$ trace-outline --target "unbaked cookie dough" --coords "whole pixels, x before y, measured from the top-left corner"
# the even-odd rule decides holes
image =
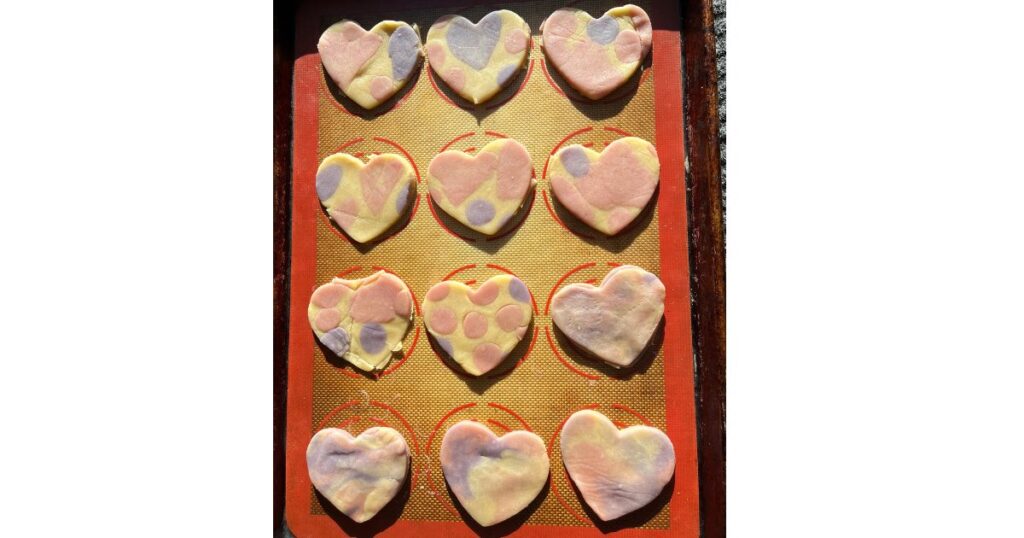
[[[540,493],[548,479],[550,465],[545,446],[541,438],[534,433],[522,430],[511,431],[499,437],[482,424],[471,421],[462,421],[449,428],[441,442],[440,459],[445,479],[462,506],[476,522],[483,526],[491,526],[506,520],[526,508]]]
[[[592,355],[618,368],[631,366],[648,345],[663,316],[666,288],[657,276],[638,267],[623,264],[609,272],[598,286],[585,283],[570,284],[560,289],[553,297],[551,303],[551,318],[554,323],[572,342]]]
[[[355,437],[343,429],[329,428],[321,430],[314,435],[307,448],[306,459],[310,479],[314,487],[340,511],[359,524],[369,520],[394,498],[406,480],[410,459],[408,446],[403,436],[396,430],[386,427],[371,427]]]
[[[634,74],[652,46],[652,29],[650,20],[645,11],[637,6],[631,4],[610,9],[597,20],[586,12],[575,8],[561,8],[552,13],[541,26],[543,47],[548,60],[569,83],[584,96],[596,100],[605,96],[623,84]]]
[[[588,506],[604,521],[612,520],[634,511],[648,504],[658,496],[674,474],[675,455],[672,443],[665,433],[655,427],[636,425],[620,430],[604,415],[594,410],[583,410],[575,413],[567,420],[561,431],[560,444],[562,459],[566,469]]]
[[[428,32],[425,47],[430,66],[445,82],[456,93],[475,104],[480,104],[490,99],[509,83],[523,66],[527,57],[530,40],[530,28],[520,16],[510,10],[497,10],[486,15],[476,24],[461,16],[448,15],[441,18],[431,26]]]
[[[561,148],[550,160],[548,173],[551,189],[560,203],[579,219],[593,228],[607,235],[615,235],[635,220],[650,200],[659,183],[660,163],[654,145],[635,136],[614,140],[599,153],[587,147],[576,144]]]
[[[329,156],[322,161],[316,174],[316,190],[318,197],[332,220],[336,222],[349,237],[360,243],[371,242],[392,227],[405,213],[415,195],[416,174],[412,166],[404,157],[397,154],[387,154],[371,155],[367,164],[347,153],[338,153]]]
[[[423,305],[423,311],[426,327],[437,343],[467,373],[477,376],[487,373],[500,364],[524,336],[532,319],[531,298],[529,291],[521,280],[511,275],[497,275],[489,279],[474,290],[461,282],[446,281],[436,284],[427,292]]]
[[[401,350],[404,336],[411,322],[412,312],[411,293],[403,281],[390,273],[379,271],[367,277],[353,280],[336,278],[313,291],[308,309],[308,319],[313,330],[320,342],[334,353],[361,370],[370,372],[385,368],[392,357],[393,353]]]
[[[504,138],[491,141],[484,146],[474,155],[456,150],[445,151],[434,157],[428,168],[427,184],[431,197],[440,208],[467,227],[486,235],[493,235],[503,228],[514,216],[524,204],[525,197],[535,182],[532,178],[532,160],[525,147],[516,140]]]
[[[321,35],[317,47],[324,66],[329,76],[346,95],[365,109],[373,109],[399,91],[411,77],[422,56],[418,29],[404,22],[386,20],[377,24],[369,32],[353,21],[345,20],[331,26]]]

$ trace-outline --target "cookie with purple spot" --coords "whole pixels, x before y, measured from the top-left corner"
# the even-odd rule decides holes
[[[411,78],[422,57],[419,33],[416,27],[400,21],[382,21],[368,31],[353,21],[344,20],[329,27],[320,37],[317,48],[326,73],[346,95],[365,109],[372,109],[386,101],[403,87]]]
[[[480,104],[492,98],[513,79],[512,75],[524,66],[529,52],[530,27],[519,15],[507,10],[498,10],[485,15],[476,24],[461,16],[449,15],[441,18],[428,30],[426,42],[427,57],[432,69],[456,93],[475,104]]]
[[[533,313],[529,291],[521,280],[512,275],[502,274],[490,278],[475,289],[457,281],[446,281],[436,284],[427,292],[423,306],[424,319],[427,330],[442,349],[470,375],[482,375],[492,370],[500,364],[524,337],[531,322]]]
[[[387,366],[394,353],[401,350],[403,339],[411,323],[412,313],[412,302],[410,290],[401,279],[389,273],[379,271],[367,277],[353,280],[337,278],[317,288],[311,296],[308,308],[308,319],[316,337],[330,351],[365,372],[380,370]]]
[[[495,235],[520,211],[534,183],[532,160],[525,147],[517,141],[505,138],[491,141],[474,154],[451,149],[435,156],[428,167],[427,182],[431,198],[441,209],[464,225],[482,234]]]

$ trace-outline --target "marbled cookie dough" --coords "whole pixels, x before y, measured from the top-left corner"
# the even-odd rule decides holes
[[[574,8],[562,8],[557,10],[546,19],[541,28],[544,51],[549,61],[577,91],[591,99],[600,99],[622,85],[634,74],[652,46],[652,29],[650,19],[643,9],[631,4],[608,10],[604,15],[597,19],[592,18],[587,12]]]
[[[336,153],[324,159],[318,169],[316,179],[316,192],[328,215],[354,240],[360,243],[371,242],[392,227],[405,213],[415,196],[416,175],[412,165],[399,154],[382,154],[370,156],[368,164],[347,153]]]
[[[460,282],[446,281],[438,283],[427,292],[423,305],[423,311],[426,327],[441,348],[469,374],[477,376],[484,374],[498,366],[523,338],[532,319],[531,299],[529,291],[522,281],[512,275],[499,275],[490,278],[475,290]]]
[[[570,284],[560,289],[553,297],[551,303],[551,318],[560,331],[576,345],[598,358],[617,368],[630,366],[647,347],[662,318],[664,311],[665,287],[657,276],[635,266],[622,265],[609,272],[598,286],[584,283]]]
[[[344,20],[331,26],[321,35],[317,47],[324,66],[329,76],[346,95],[365,109],[373,109],[399,91],[411,77],[422,56],[418,29],[404,22],[387,20],[379,23],[368,32],[355,22]]]
[[[319,287],[313,292],[308,309],[309,322],[320,342],[337,355],[361,370],[369,372],[385,368],[395,352],[401,350],[403,338],[411,322],[412,312],[412,302],[410,290],[401,279],[389,273],[379,271],[367,277],[353,280],[337,278]]]
[[[467,227],[487,235],[494,235],[508,223],[524,204],[525,197],[534,183],[531,157],[524,146],[513,139],[500,139],[489,142],[474,155],[455,150],[444,151],[433,158],[428,168],[427,184],[431,197],[440,208]]]
[[[396,430],[386,427],[371,427],[355,437],[343,429],[329,428],[321,430],[314,435],[307,448],[306,457],[309,476],[314,487],[340,511],[359,524],[369,520],[394,498],[406,480],[410,459],[408,446],[403,436]]]
[[[540,493],[548,479],[550,465],[545,446],[541,438],[531,432],[520,430],[508,432],[499,438],[486,427],[474,421],[462,421],[448,429],[441,443],[440,458],[444,477],[462,506],[476,522],[483,526],[491,526],[506,520],[526,508]]]
[[[607,235],[616,235],[637,218],[653,195],[659,182],[660,162],[654,146],[645,140],[635,137],[627,137],[613,141],[599,153],[581,145],[572,145],[561,148],[549,161],[548,176],[552,190],[559,202],[584,223]]]
[[[425,47],[430,66],[445,82],[456,93],[475,104],[480,104],[490,99],[509,83],[523,66],[526,60],[530,41],[530,28],[520,16],[509,10],[498,10],[488,14],[475,24],[462,16],[450,15],[441,18],[431,26],[428,32]]]
[[[560,436],[561,456],[566,469],[589,507],[604,521],[615,519],[645,506],[657,497],[674,474],[675,464],[674,446],[666,434],[657,428],[646,426],[633,426],[620,430],[603,414],[592,410],[583,410],[573,414],[563,426]]]

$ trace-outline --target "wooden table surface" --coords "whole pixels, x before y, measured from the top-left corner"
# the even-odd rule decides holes
[[[715,40],[711,0],[682,0],[685,110],[685,131],[689,169],[687,173],[692,317],[696,371],[695,385],[697,405],[698,454],[702,537],[714,538],[726,536],[725,513],[725,265]],[[292,68],[295,57],[294,45],[295,15],[300,1],[277,1],[274,5],[274,69],[273,76],[274,98],[274,306],[274,441],[273,445],[274,485],[274,536],[283,535],[285,412],[287,385],[287,373],[291,184],[292,98]]]

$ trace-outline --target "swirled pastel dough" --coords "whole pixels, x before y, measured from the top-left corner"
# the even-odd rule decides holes
[[[599,153],[581,145],[571,145],[560,149],[550,160],[548,175],[551,189],[560,203],[579,219],[593,228],[607,235],[614,235],[620,232],[636,218],[651,199],[659,183],[660,165],[657,153],[653,145],[642,139],[633,136],[614,140]]]
[[[373,109],[399,91],[411,77],[422,56],[418,29],[404,22],[386,20],[377,24],[369,32],[353,21],[345,20],[332,25],[321,35],[317,47],[327,74],[346,95],[365,109]]]
[[[428,168],[427,184],[431,197],[440,208],[467,227],[487,235],[493,235],[505,226],[524,204],[525,197],[534,183],[531,157],[523,145],[513,139],[497,139],[483,146],[475,156],[456,150],[445,151],[434,157]]]
[[[320,342],[335,354],[363,371],[375,371],[386,367],[393,353],[402,350],[402,341],[412,319],[412,302],[410,290],[401,279],[389,273],[379,271],[367,277],[353,280],[336,278],[313,291],[308,309],[308,319],[313,330]]]
[[[371,155],[367,164],[347,153],[337,153],[324,159],[318,169],[316,177],[316,190],[318,197],[331,219],[335,221],[349,237],[360,243],[371,242],[392,227],[405,213],[415,195],[416,176],[412,165],[399,154],[387,154]]]
[[[425,47],[430,66],[445,82],[456,93],[475,104],[480,104],[490,99],[509,83],[525,63],[531,38],[529,25],[516,13],[506,10],[499,10],[487,14],[475,24],[462,16],[448,15],[441,18],[431,26],[428,32]]]
[[[552,13],[541,26],[544,51],[549,61],[570,84],[583,95],[594,100],[602,98],[623,84],[634,74],[651,47],[652,39],[652,25],[644,9],[630,4],[611,9],[596,20],[586,12],[575,8],[561,8]]]
[[[386,427],[371,427],[355,437],[343,429],[329,428],[318,431],[311,440],[306,450],[306,459],[310,479],[314,487],[340,511],[359,524],[369,520],[394,498],[406,480],[410,459],[408,446],[403,436],[396,430]]]
[[[484,374],[498,366],[523,338],[532,319],[531,296],[525,284],[519,279],[511,275],[497,275],[489,279],[474,290],[461,282],[446,281],[436,284],[427,292],[423,306],[423,313],[427,329],[442,349],[469,374],[477,376]]]
[[[463,421],[449,427],[441,443],[440,459],[445,479],[461,505],[477,523],[483,526],[491,526],[506,520],[526,508],[538,495],[547,481],[550,467],[545,445],[538,435],[521,429],[506,433],[499,438],[491,430],[477,422]]]
[[[597,287],[586,283],[571,284],[560,289],[553,297],[551,303],[551,318],[560,331],[575,344],[594,356],[617,368],[630,366],[647,347],[662,318],[664,311],[665,287],[657,276],[635,266],[623,265],[611,270]]]
[[[566,469],[588,506],[604,521],[612,520],[634,511],[648,504],[658,496],[674,474],[675,464],[674,446],[665,433],[654,427],[638,425],[619,430],[605,415],[593,410],[583,410],[575,413],[564,424],[560,436],[561,456]]]

